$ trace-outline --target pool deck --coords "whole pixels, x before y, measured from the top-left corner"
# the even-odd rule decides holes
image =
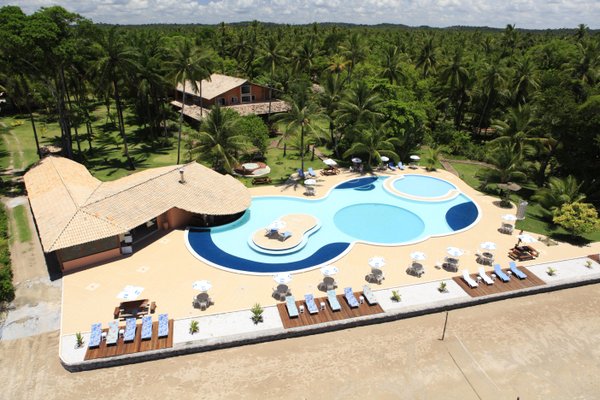
[[[144,287],[140,298],[148,298],[157,303],[156,315],[167,312],[174,321],[173,334],[173,349],[180,351],[182,346],[199,346],[227,340],[233,341],[252,335],[278,335],[286,332],[276,306],[278,302],[271,297],[274,282],[271,276],[258,276],[225,271],[205,264],[190,254],[184,244],[184,230],[174,230],[129,256],[95,267],[64,276],[63,285],[60,356],[65,365],[77,365],[83,361],[86,349],[73,350],[74,333],[82,332],[86,340],[92,323],[102,322],[104,328],[112,318],[113,309],[121,302],[116,296],[127,284]],[[371,285],[384,311],[390,313],[417,308],[435,308],[437,304],[475,300],[452,279],[465,267],[474,273],[480,265],[474,261],[481,242],[492,241],[496,243],[495,262],[506,268],[509,261],[508,252],[516,243],[517,231],[510,235],[498,233],[502,215],[516,211],[497,207],[494,203],[497,199],[475,191],[455,176],[445,171],[427,172],[420,169],[392,172],[382,175],[423,174],[449,180],[480,206],[481,219],[470,229],[459,233],[429,239],[423,242],[404,246],[382,246],[358,244],[334,264],[341,270],[334,277],[341,287],[361,288],[365,283],[365,275],[371,271],[367,260],[376,255],[385,257],[387,262],[384,270],[386,278],[381,285]],[[532,244],[541,254],[536,260],[519,263],[549,285],[580,280],[600,279],[600,264],[593,261],[592,269],[584,266],[587,255],[600,253],[600,242],[583,247],[572,246],[564,242],[552,247],[539,242]],[[322,273],[318,269],[294,274],[288,286],[298,300],[308,293],[321,298],[323,294],[316,287],[322,280]],[[213,286],[209,293],[215,303],[203,312],[192,307],[192,299],[199,293],[192,288],[192,282],[203,279],[210,280]],[[251,195],[283,195],[304,198],[302,185],[259,186],[251,189]],[[318,176],[314,199],[327,195],[328,191],[341,182],[361,175],[344,171],[337,176]],[[451,273],[434,267],[445,258],[447,246],[456,246],[465,250],[458,273]],[[420,279],[405,273],[411,261],[409,254],[414,251],[424,251],[428,258],[422,262],[426,272]],[[265,322],[258,325],[251,324],[248,309],[258,302],[265,308]],[[200,332],[194,336],[188,335],[189,323],[193,318],[200,322]],[[448,284],[449,293],[439,294],[435,289],[442,280]],[[402,300],[399,304],[389,300],[393,289],[402,293]],[[558,270],[556,275],[548,276],[545,272],[549,265]],[[492,267],[484,267],[489,275],[492,271]]]

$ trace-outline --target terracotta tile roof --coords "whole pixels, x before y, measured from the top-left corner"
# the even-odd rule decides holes
[[[268,114],[269,106],[269,102],[259,102],[257,103],[251,103],[239,104],[231,106],[224,106],[221,108],[229,108],[234,110],[243,116],[252,114],[257,115],[263,115]],[[277,113],[289,111],[291,107],[287,102],[280,100],[275,100],[271,102],[271,113]],[[199,121],[200,119],[200,106],[186,104],[184,111],[184,115]],[[202,115],[204,119],[210,112],[210,109],[202,108]],[[181,108],[182,103],[178,101],[172,101],[170,104],[178,108]]]
[[[49,156],[45,158],[25,174],[24,179],[44,250],[48,252],[120,234],[142,224],[174,207],[198,214],[227,215],[244,211],[250,204],[250,196],[245,186],[229,175],[222,175],[197,163],[149,169],[111,182],[102,182],[92,176],[84,166],[66,158]],[[180,183],[180,168],[184,168],[185,184]]]
[[[210,100],[222,94],[247,82],[246,79],[217,74],[212,74],[209,81],[204,78],[201,82],[201,92],[204,99]],[[189,93],[198,96],[200,95],[200,91],[196,91],[192,86],[191,81],[186,81],[186,93]],[[183,92],[183,83],[178,83],[176,90]]]

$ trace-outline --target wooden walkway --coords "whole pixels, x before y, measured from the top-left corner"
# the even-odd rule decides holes
[[[369,306],[366,301],[355,308],[351,309],[343,295],[336,295],[341,307],[341,311],[332,311],[326,297],[315,298],[315,302],[319,310],[318,313],[310,314],[303,300],[296,301],[296,306],[304,305],[305,311],[297,317],[291,318],[289,317],[285,303],[278,303],[277,307],[285,329],[345,319],[352,318],[361,316],[381,313],[384,311],[379,304]],[[362,292],[353,292],[358,300]],[[321,311],[320,302],[325,303],[325,309]]]
[[[152,339],[141,340],[141,324],[136,325],[136,331],[135,338],[132,342],[124,343],[123,338],[119,337],[116,344],[112,345],[107,345],[105,341],[101,341],[100,346],[92,349],[88,348],[86,352],[84,360],[90,360],[100,358],[116,356],[152,350],[168,348],[173,347],[173,319],[169,319],[169,336],[158,339],[158,321],[153,322],[152,335]],[[103,332],[107,332],[109,329],[103,329]]]
[[[462,278],[463,277],[453,277],[453,280],[467,293],[472,297],[478,297],[510,291],[519,290],[530,287],[544,285],[545,283],[528,269],[522,266],[517,266],[521,271],[527,275],[526,279],[521,280],[511,274],[509,282],[504,282],[497,278],[495,280],[493,285],[488,285],[483,282],[478,282],[478,288],[470,288]],[[471,278],[477,281],[478,274],[470,274]],[[491,276],[491,272],[487,271],[488,276]],[[506,274],[509,269],[503,269]]]

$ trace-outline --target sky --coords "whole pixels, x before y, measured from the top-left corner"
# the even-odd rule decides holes
[[[443,27],[459,25],[496,27],[503,28],[508,24],[515,24],[517,28],[541,29],[552,28],[575,28],[582,23],[593,29],[600,28],[600,0],[211,0],[11,0],[0,0],[0,5],[18,5],[29,15],[41,7],[59,5],[96,22],[120,24],[177,23],[191,23],[210,24],[256,20],[267,22],[298,24],[317,22],[346,22],[360,24],[394,23],[415,26],[427,25],[434,27]]]

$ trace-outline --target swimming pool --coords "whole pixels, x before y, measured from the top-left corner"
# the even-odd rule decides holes
[[[230,224],[214,228],[190,228],[186,233],[186,243],[189,250],[198,258],[212,265],[231,271],[254,274],[269,274],[286,271],[295,272],[316,268],[333,261],[348,252],[354,243],[361,242],[382,245],[400,245],[418,242],[433,236],[448,235],[468,228],[478,221],[479,210],[475,203],[462,192],[451,198],[423,201],[406,198],[391,192],[382,185],[388,177],[368,177],[349,180],[338,185],[330,191],[325,198],[313,200],[283,196],[253,197],[251,206],[240,219]],[[288,251],[275,254],[252,245],[249,240],[258,229],[262,229],[278,218],[290,214],[310,214],[320,222],[299,245]],[[421,181],[423,185],[431,184],[427,176],[413,175],[426,179]],[[453,186],[448,181],[439,180]]]
[[[446,195],[453,190],[457,190],[456,186],[449,182],[438,178],[411,174],[407,174],[400,177],[393,182],[393,187],[399,192],[418,197],[429,198],[441,197]]]

